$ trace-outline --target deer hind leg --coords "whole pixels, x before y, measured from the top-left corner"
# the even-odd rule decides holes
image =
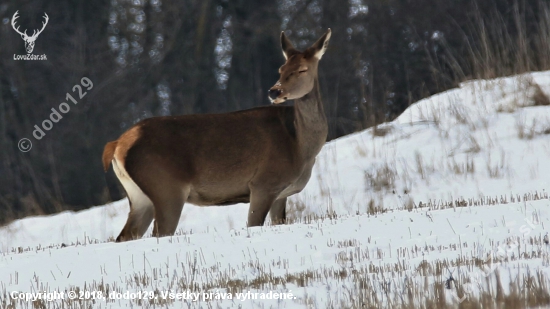
[[[188,186],[183,186],[175,182],[171,182],[171,184],[157,190],[152,198],[155,210],[155,216],[153,232],[153,236],[156,237],[169,236],[174,235],[178,225],[183,207],[189,195],[190,189]]]
[[[248,216],[248,227],[259,226],[263,225],[266,217],[274,202],[278,194],[268,193],[260,191],[261,190],[251,190],[250,199],[250,206]]]
[[[117,238],[115,242],[120,242],[137,239],[141,238],[147,230],[153,219],[154,211],[153,205],[149,200],[149,203],[145,203],[140,200],[138,201],[130,199],[130,212],[126,223],[123,229]]]
[[[270,212],[269,211],[272,224],[273,225],[284,224],[286,220],[286,207],[287,197],[276,200],[271,207]]]
[[[113,164],[114,169],[117,176],[125,190],[130,204],[130,210],[127,222],[119,235],[116,239],[117,242],[120,242],[137,239],[141,238],[148,228],[152,221],[154,214],[153,202],[143,192],[121,166],[115,161]]]

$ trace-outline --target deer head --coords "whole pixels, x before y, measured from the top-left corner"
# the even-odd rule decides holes
[[[42,32],[47,24],[49,19],[48,14],[44,13],[45,22],[42,23],[43,25],[41,30],[37,31],[38,30],[33,30],[33,34],[29,37],[26,33],[27,29],[23,32],[19,31],[19,25],[16,29],[15,23],[16,25],[15,19],[19,18],[18,13],[18,11],[16,11],[12,18],[12,22],[11,23],[13,28],[16,32],[20,34],[25,43],[25,47],[26,51],[30,54],[33,50],[35,45],[35,41],[40,33]]]
[[[331,36],[330,28],[317,42],[303,52],[297,51],[282,31],[281,35],[281,45],[284,56],[286,60],[285,64],[279,69],[280,78],[274,86],[268,91],[268,96],[272,103],[279,104],[289,100],[297,99],[302,97],[309,93],[313,89],[315,80],[317,79],[318,63],[327,49],[329,40]]]

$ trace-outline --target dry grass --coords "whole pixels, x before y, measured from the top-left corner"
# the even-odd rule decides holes
[[[533,119],[533,120],[530,125],[526,125],[525,120],[525,119],[521,116],[517,118],[516,123],[517,135],[519,139],[523,139],[530,140],[534,138],[536,134],[536,128],[537,124],[536,119]]]
[[[531,98],[534,106],[549,106],[550,104],[550,100],[548,97],[542,90],[538,84],[534,83],[533,85],[534,91]]]
[[[544,0],[538,1],[534,7],[527,6],[519,0],[514,2],[507,12],[514,21],[514,25],[506,24],[509,17],[495,10],[487,16],[481,14],[480,10],[473,15],[468,27],[462,31],[467,44],[467,49],[458,51],[449,47],[444,40],[440,43],[447,47],[445,59],[442,59],[444,64],[450,67],[456,77],[460,81],[471,79],[492,79],[497,77],[508,76],[534,71],[550,69],[550,55],[548,42],[550,41],[550,5]],[[532,17],[528,17],[528,13],[533,13]],[[436,67],[442,64],[435,63]]]
[[[373,166],[371,170],[365,171],[365,179],[367,190],[374,190],[375,192],[382,191],[390,191],[395,188],[395,184],[397,173],[395,167],[386,163],[379,166]]]
[[[506,162],[506,156],[504,151],[501,151],[500,155],[500,159],[496,159],[490,154],[492,153],[488,153],[486,159],[486,167],[487,173],[490,178],[502,178],[504,175],[508,166]]]
[[[174,300],[162,298],[161,290],[171,290],[177,293],[192,292],[207,293],[226,292],[234,295],[252,290],[277,290],[282,291],[331,282],[338,282],[333,288],[334,298],[326,304],[326,308],[514,308],[530,308],[550,305],[550,281],[542,271],[524,272],[514,267],[502,267],[488,274],[483,272],[486,260],[462,257],[452,260],[422,261],[413,269],[406,268],[402,262],[377,266],[371,262],[365,266],[356,266],[361,262],[386,257],[382,251],[373,252],[354,239],[327,244],[327,246],[345,249],[335,255],[339,267],[323,267],[296,272],[287,272],[283,275],[277,275],[271,270],[279,268],[288,269],[290,263],[284,258],[271,261],[269,268],[257,259],[247,258],[233,270],[221,271],[216,267],[203,268],[201,253],[186,256],[177,272],[171,273],[166,269],[159,268],[145,269],[126,276],[117,282],[92,281],[81,287],[70,286],[63,292],[98,291],[105,295],[130,291],[154,291],[155,298],[129,301],[132,307],[146,308],[171,305],[177,307],[184,305],[190,308],[217,308],[215,299],[200,302],[182,301],[178,305]],[[118,301],[108,299],[101,301],[87,299],[79,300],[43,301],[28,302],[12,299],[5,287],[0,290],[0,308],[99,308],[118,305]],[[237,269],[246,267],[254,269],[256,276],[251,278],[237,279],[232,275]],[[315,294],[288,301],[309,307],[308,303],[317,303]],[[424,247],[418,250],[398,250],[399,260],[422,254]],[[501,274],[505,270],[512,279],[509,283],[509,293],[503,293]],[[53,292],[37,277],[34,283],[47,292]],[[548,260],[548,252],[521,257],[523,259],[538,258],[545,253]],[[242,308],[240,302],[233,302],[232,308]],[[438,248],[427,248],[434,251]]]
[[[106,295],[113,292],[138,291],[144,290],[157,291],[154,299],[129,301],[131,306],[139,308],[148,308],[169,306],[195,308],[218,308],[216,300],[195,303],[188,301],[179,302],[161,297],[161,291],[170,290],[177,292],[217,292],[241,293],[251,290],[276,290],[281,291],[322,284],[331,284],[333,298],[326,303],[326,308],[526,308],[550,305],[550,281],[541,271],[523,272],[514,266],[520,261],[541,258],[543,265],[550,265],[550,257],[540,234],[523,240],[517,237],[506,238],[505,243],[526,243],[536,250],[520,250],[510,255],[496,255],[497,262],[503,265],[496,271],[477,279],[470,276],[483,271],[495,261],[482,258],[472,258],[478,250],[460,242],[437,245],[421,245],[385,250],[375,246],[370,237],[360,237],[329,241],[325,246],[332,248],[337,267],[318,267],[296,272],[290,270],[290,262],[286,256],[266,262],[261,260],[249,252],[242,252],[242,263],[223,270],[219,265],[207,266],[201,250],[176,259],[178,267],[176,271],[167,267],[151,267],[146,255],[135,260],[134,273],[123,275],[117,282],[92,281],[80,286],[68,286],[64,291],[99,291]],[[11,299],[6,285],[20,284],[18,273],[14,272],[9,281],[0,286],[0,309],[25,308],[103,308],[117,306],[119,301],[111,300],[100,301],[90,300],[36,301],[32,303]],[[529,194],[454,200],[445,202],[431,201],[408,207],[416,209],[421,208],[430,210],[461,207],[515,203],[550,198],[546,191]],[[430,262],[423,260],[411,268],[405,261],[421,258],[426,254],[439,253],[444,251],[460,251],[460,257],[453,259],[435,260]],[[289,300],[308,308],[318,308],[316,295],[307,295],[294,300]],[[11,254],[19,254],[31,251],[42,251],[55,250],[62,246],[29,248],[13,248]],[[502,291],[502,282],[499,271],[507,271],[514,279],[510,281],[508,294]],[[309,223],[321,220],[333,220],[338,217],[334,214],[321,216],[309,216],[305,219],[295,220]],[[44,278],[35,278],[31,284],[47,292],[52,292]],[[376,214],[389,211],[370,200],[368,214]],[[255,275],[248,277],[236,276],[241,269],[251,269]],[[97,243],[84,235],[82,242],[71,245],[82,246]],[[376,262],[395,257],[398,263],[382,264]],[[188,242],[183,234],[174,240]],[[540,214],[534,214],[533,221],[540,220]],[[477,288],[475,294],[471,290],[472,284]],[[234,302],[234,307],[238,308],[240,302]],[[491,243],[492,248],[502,244]],[[97,277],[101,278],[105,273],[100,272]],[[460,268],[460,274],[454,272]]]
[[[380,200],[372,199],[366,201],[367,207],[365,214],[372,215],[376,215],[391,212],[418,210],[425,210],[430,211],[434,210],[451,209],[459,207],[494,206],[512,203],[525,203],[530,201],[545,200],[550,199],[550,194],[546,191],[534,191],[523,195],[517,194],[495,196],[486,196],[475,198],[458,198],[450,200],[437,200],[421,201],[417,204],[410,199],[406,200],[402,206],[394,209],[389,209],[384,207]],[[69,246],[83,246],[111,242],[115,242],[113,237],[104,242],[96,239],[91,239],[84,234],[82,239],[75,242],[58,244],[48,246],[24,247],[13,247],[9,250],[8,254],[20,254],[30,252],[44,252],[50,250],[58,249]],[[328,212],[322,215],[314,214],[310,214],[300,217],[295,217],[290,219],[286,224],[310,224],[315,222],[348,217],[351,215],[339,215],[334,212]],[[181,236],[192,235],[194,232],[186,232],[180,229],[176,232],[175,236]],[[304,202],[299,202],[300,207],[305,207]],[[235,231],[239,236],[242,231]],[[353,215],[359,215],[362,213],[357,213]],[[189,242],[188,238],[183,239]]]
[[[372,131],[372,135],[376,137],[383,137],[393,132],[394,128],[390,125],[387,124],[383,125],[377,125],[373,127]]]
[[[471,174],[472,176],[475,172],[475,164],[473,159],[471,156],[467,156],[469,157],[466,157],[465,161],[461,163],[457,162],[454,157],[448,162],[448,169],[452,171],[453,171],[454,174],[459,175],[466,175]]]

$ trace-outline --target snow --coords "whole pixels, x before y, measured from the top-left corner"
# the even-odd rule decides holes
[[[384,283],[391,279],[394,289],[405,288],[407,282],[444,282],[452,273],[455,279],[490,276],[498,268],[502,282],[509,282],[520,275],[539,270],[547,281],[550,276],[548,253],[550,248],[540,241],[550,227],[548,188],[550,181],[550,106],[540,104],[540,92],[550,97],[550,72],[539,72],[493,80],[471,81],[413,104],[394,121],[326,143],[318,157],[309,183],[301,193],[289,198],[288,213],[295,222],[287,225],[246,228],[248,204],[218,207],[201,207],[185,205],[176,236],[157,239],[150,236],[151,228],[143,239],[119,244],[112,242],[124,225],[128,210],[127,199],[86,210],[18,220],[0,229],[0,305],[10,292],[65,291],[76,290],[156,293],[155,297],[171,291],[187,298],[195,291],[201,301],[155,299],[154,304],[175,308],[205,304],[204,296],[215,297],[225,292],[260,293],[278,292],[287,299],[216,299],[208,302],[223,307],[253,308],[258,307],[294,308],[339,306],[353,301],[349,291],[357,291],[353,273],[368,276],[374,290],[384,298]],[[90,303],[94,308],[151,307],[150,301],[119,299]],[[424,262],[446,265],[443,270],[424,276],[418,267]],[[465,262],[460,268],[453,261],[487,260],[488,256],[499,262],[478,268]],[[20,306],[33,306],[30,301],[16,300]],[[53,307],[61,301],[51,301],[46,304]],[[461,300],[450,291],[450,299]],[[389,297],[381,302],[387,304],[392,301]],[[480,292],[473,287],[472,295]]]

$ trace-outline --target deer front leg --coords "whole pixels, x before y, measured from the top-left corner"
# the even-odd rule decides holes
[[[286,221],[286,207],[287,197],[276,200],[271,207],[270,212],[270,216],[272,225],[284,224]]]
[[[278,194],[263,192],[260,190],[252,190],[250,197],[250,206],[248,216],[248,227],[258,226],[262,226],[264,224],[266,217],[274,202]]]

